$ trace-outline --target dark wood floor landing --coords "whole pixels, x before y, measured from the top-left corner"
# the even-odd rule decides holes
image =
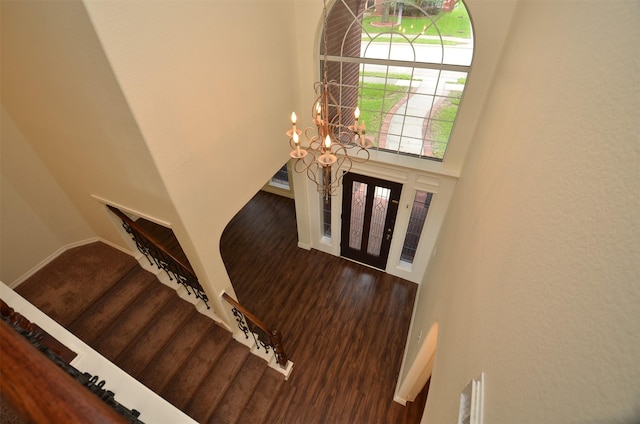
[[[297,247],[297,231],[294,204],[292,200],[260,191],[228,225],[221,239],[222,256],[240,302],[284,336],[284,346],[296,366],[287,384],[288,390],[281,391],[281,407],[272,411],[273,423],[350,423],[420,423],[425,399],[419,399],[405,407],[393,401],[393,397],[417,289],[415,284],[370,268],[314,250],[308,251]]]

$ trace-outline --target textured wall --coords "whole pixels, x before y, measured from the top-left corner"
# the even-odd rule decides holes
[[[90,227],[37,156],[6,111],[2,108],[0,135],[1,140],[0,169],[1,173],[0,204],[0,280],[10,285],[45,258],[67,244],[95,236]]]
[[[31,150],[38,160],[30,160],[15,149],[3,154],[3,163],[11,163],[14,179],[32,180],[30,187],[14,187],[25,197],[46,199],[51,196],[50,187],[55,186],[62,190],[67,198],[62,204],[70,202],[77,211],[57,207],[57,203],[31,202],[35,213],[48,219],[68,213],[70,217],[78,212],[91,227],[92,234],[123,245],[122,238],[108,218],[102,205],[90,196],[96,195],[144,212],[170,222],[175,218],[166,192],[146,146],[99,42],[82,1],[23,2],[3,1],[1,18],[2,52],[2,104],[22,138],[19,142],[29,144],[23,151]],[[35,178],[41,165],[51,174],[45,178]],[[10,245],[18,240],[4,238],[9,234],[3,234],[3,241]],[[17,141],[16,137],[9,135],[8,142]],[[64,230],[56,226],[56,233]],[[56,182],[47,182],[50,177]]]
[[[33,150],[96,234],[119,244],[123,241],[102,207],[91,195],[95,195],[171,224],[209,293],[231,288],[219,254],[219,237],[227,222],[289,158],[285,132],[288,127],[295,88],[293,49],[293,3],[285,1],[87,2],[2,2],[2,103]]]
[[[287,1],[196,1],[174,2],[101,2],[87,1],[86,6],[98,36],[182,223],[176,233],[205,287],[211,293],[232,289],[219,253],[220,235],[229,221],[289,158],[287,140],[284,133],[288,128],[295,88],[293,48],[293,4]]]
[[[640,183],[640,146],[638,133],[640,118],[640,10],[635,2],[558,2],[520,1],[496,75],[430,266],[417,298],[418,309],[408,349],[409,357],[418,350],[417,334],[438,320],[440,332],[431,386],[423,423],[437,423],[456,421],[460,393],[470,380],[486,372],[485,423],[627,423],[640,421],[640,307]]]

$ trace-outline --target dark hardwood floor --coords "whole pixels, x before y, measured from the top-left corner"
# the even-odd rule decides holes
[[[228,225],[221,239],[221,252],[239,301],[267,324],[282,333],[284,347],[295,365],[293,372],[280,396],[280,406],[272,409],[271,420],[280,423],[346,423],[420,423],[427,392],[405,407],[393,401],[394,394],[417,288],[415,284],[364,266],[314,250],[308,251],[297,247],[297,232],[293,200],[260,191]]]

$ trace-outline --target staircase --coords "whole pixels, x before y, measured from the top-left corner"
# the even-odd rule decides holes
[[[175,291],[158,282],[156,276],[142,269],[133,258],[100,242],[68,250],[19,286],[16,291],[97,351],[172,404],[200,423],[267,423],[278,413],[279,397],[286,401],[290,396],[288,386],[280,373],[268,367],[265,361],[251,354],[248,348],[232,339],[231,333],[197,311],[192,304],[180,299]]]

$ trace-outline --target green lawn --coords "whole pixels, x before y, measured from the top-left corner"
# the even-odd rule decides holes
[[[430,139],[436,142],[432,144],[432,151],[435,158],[443,159],[446,148],[452,129],[454,121],[456,116],[462,93],[461,91],[452,91],[450,94],[451,98],[447,98],[433,117],[429,124],[430,134]]]
[[[429,44],[458,45],[462,43],[454,41],[444,40],[440,41],[439,39],[419,38],[412,39],[416,36],[408,36],[408,37],[412,44]],[[375,38],[375,42],[382,43],[388,43],[392,37],[389,35],[381,35],[376,37]],[[409,42],[402,37],[397,37],[397,35],[394,39],[394,43],[403,42]],[[362,41],[367,42],[371,41],[372,37],[367,36],[363,34]]]
[[[386,78],[390,79],[405,80],[412,80],[411,75],[407,74],[397,73],[390,73],[378,72],[366,71],[360,73],[360,79],[362,76],[369,77]]]
[[[380,130],[383,120],[388,112],[408,91],[408,87],[396,86],[386,86],[386,92],[384,84],[365,83],[360,91],[360,98],[358,106],[361,110],[361,115],[360,120],[366,122],[366,133],[376,137]]]
[[[403,17],[401,25],[393,27],[383,28],[371,25],[372,22],[381,22],[381,16],[365,16],[363,20],[363,37],[366,37],[366,33],[376,34],[384,32],[394,32],[401,33],[405,35],[438,35],[465,38],[471,38],[471,31],[470,22],[467,11],[463,4],[459,2],[452,12],[441,12],[434,16],[420,18],[407,16]],[[393,21],[398,19],[395,15],[388,18]]]
[[[391,108],[407,94],[408,87],[386,85],[386,92],[385,85],[365,82],[360,92],[360,98],[358,106],[361,110],[360,120],[366,122],[367,134],[377,137],[374,143],[377,147],[378,133],[385,117]],[[430,138],[433,142],[432,151],[435,158],[443,159],[446,148],[453,126],[462,93],[461,91],[451,91],[448,97],[433,116],[429,124]],[[384,76],[384,74],[367,72],[365,76]],[[466,83],[466,78],[460,78],[457,83],[462,84]],[[405,75],[403,79],[409,79]]]

